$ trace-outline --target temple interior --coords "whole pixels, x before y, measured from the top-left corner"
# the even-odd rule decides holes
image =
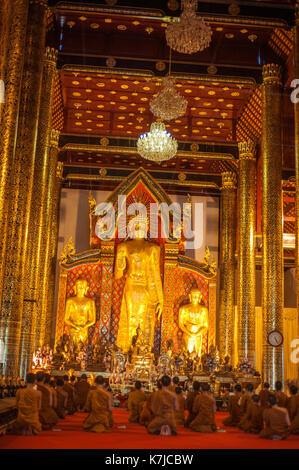
[[[186,389],[195,379],[210,386],[222,407],[226,388],[252,383],[257,391],[268,381],[272,390],[278,380],[284,388],[299,382],[299,243],[298,239],[299,177],[299,8],[295,0],[273,1],[113,0],[69,1],[47,0],[2,0],[0,20],[0,233],[0,356],[1,398],[21,385],[28,373],[43,371],[57,377],[86,374],[92,383],[99,374],[108,380],[113,393],[125,397],[137,379],[151,393],[161,375],[178,376]]]

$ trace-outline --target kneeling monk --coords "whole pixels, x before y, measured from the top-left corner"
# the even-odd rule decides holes
[[[151,403],[151,407],[154,417],[150,422],[147,427],[147,431],[151,434],[160,434],[162,429],[162,434],[171,434],[176,435],[175,411],[178,411],[178,404],[176,396],[173,392],[169,391],[169,388],[171,381],[170,377],[165,375],[161,380],[162,386],[162,390],[155,391],[152,397]]]
[[[139,420],[141,408],[142,403],[146,400],[146,396],[145,394],[141,389],[141,382],[136,380],[135,385],[135,390],[134,390],[129,393],[128,400],[128,408],[130,412],[129,419],[130,422],[139,422]]]
[[[175,415],[176,425],[184,425],[185,423],[185,399],[182,392],[182,388],[180,387],[176,387],[175,389],[175,393],[177,398],[178,404],[178,411],[175,411]]]
[[[263,415],[263,419],[265,423],[265,429],[263,429],[259,435],[260,438],[279,440],[284,439],[288,436],[290,428],[290,421],[287,409],[283,408],[277,406],[277,400],[275,395],[271,394],[268,399],[270,406],[270,408],[264,410]]]
[[[258,434],[263,428],[263,408],[260,404],[260,400],[258,395],[254,394],[251,399],[251,401],[248,406],[247,411],[240,421],[239,427],[246,433],[251,433]]]
[[[211,433],[216,431],[215,419],[214,415],[216,411],[216,403],[214,397],[210,393],[210,385],[207,383],[203,383],[201,386],[202,393],[197,395],[194,402],[193,407],[193,413],[197,415],[194,420],[190,424],[190,430],[194,431],[206,433]]]
[[[230,414],[231,415],[226,418],[224,418],[222,422],[224,426],[238,426],[242,415],[240,404],[241,398],[241,394],[242,388],[240,384],[236,384],[234,388],[235,392],[234,394],[229,397],[228,404],[228,410]]]
[[[35,383],[35,374],[29,373],[26,378],[26,382],[27,386],[25,389],[19,389],[16,394],[16,401],[18,412],[17,418],[14,424],[13,429],[13,433],[17,434],[28,435],[38,434],[41,430],[41,424],[39,420],[39,410],[41,406],[41,393],[33,388]]]
[[[52,428],[52,427],[56,425],[59,419],[53,407],[53,393],[51,387],[45,383],[45,379],[46,379],[45,375],[41,370],[36,374],[37,384],[37,388],[41,393],[41,407],[39,413],[39,418],[42,425],[42,430],[48,430]]]
[[[299,398],[297,386],[291,384],[290,389],[290,393],[291,395],[288,401],[287,407],[291,423],[290,432],[292,434],[299,434]]]
[[[85,407],[89,413],[89,414],[83,423],[83,427],[86,431],[100,433],[108,432],[111,427],[110,423],[109,414],[112,408],[111,397],[105,390],[104,383],[104,378],[101,376],[97,376],[95,380],[96,389],[90,391],[88,395],[87,400]]]

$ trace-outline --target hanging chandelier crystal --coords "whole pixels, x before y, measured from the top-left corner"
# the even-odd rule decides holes
[[[173,158],[177,151],[178,145],[176,139],[172,137],[170,133],[167,132],[165,126],[163,122],[155,122],[151,124],[149,132],[140,136],[137,142],[137,149],[139,154],[144,158],[152,161],[161,162]]]
[[[196,15],[197,4],[198,0],[182,0],[181,3],[182,9],[182,13],[178,22],[169,24],[165,32],[167,43],[171,49],[181,53],[190,54],[203,50],[208,47],[211,41],[212,31],[210,26],[201,18]]]
[[[150,104],[150,108],[155,117],[157,117],[167,121],[172,120],[184,115],[186,111],[187,105],[187,100],[178,93],[175,88],[175,79],[169,76],[168,76],[163,79],[163,89],[158,93],[156,97],[151,99]]]

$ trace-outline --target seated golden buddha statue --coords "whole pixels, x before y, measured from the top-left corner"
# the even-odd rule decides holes
[[[208,310],[205,306],[201,304],[202,294],[199,289],[193,288],[190,292],[189,298],[191,302],[180,307],[179,312],[179,326],[183,332],[183,340],[186,350],[190,353],[196,352],[197,357],[201,355],[203,335],[208,331]]]
[[[66,324],[70,326],[70,333],[75,350],[79,349],[80,343],[86,344],[88,337],[88,331],[89,327],[95,324],[96,318],[96,314],[95,303],[93,299],[86,297],[86,294],[89,288],[86,279],[77,279],[75,286],[75,296],[67,299],[64,320]]]
[[[132,339],[136,332],[137,327],[140,326],[150,351],[154,343],[154,332],[156,317],[159,321],[163,307],[163,293],[160,272],[160,246],[146,239],[147,233],[147,218],[140,215],[138,215],[128,223],[128,232],[131,239],[120,243],[117,248],[115,270],[115,279],[119,279],[125,274],[126,278],[123,293],[118,331],[116,343],[123,353],[127,353],[132,343]]]

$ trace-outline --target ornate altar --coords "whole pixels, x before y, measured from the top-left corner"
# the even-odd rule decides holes
[[[208,329],[202,337],[202,353],[215,344],[216,300],[216,272],[214,264],[207,256],[201,264],[185,256],[185,241],[183,236],[174,229],[173,217],[170,212],[169,225],[169,234],[165,228],[167,224],[158,211],[155,221],[149,217],[150,208],[159,206],[164,203],[171,207],[172,201],[158,183],[143,168],[139,168],[117,187],[105,203],[101,215],[95,200],[90,197],[90,248],[85,252],[77,253],[71,241],[65,247],[61,256],[55,345],[59,344],[63,335],[70,335],[70,327],[65,321],[66,300],[75,295],[74,289],[77,279],[85,279],[89,288],[86,296],[94,301],[96,321],[88,329],[88,358],[92,361],[95,345],[98,350],[116,346],[121,317],[121,307],[125,284],[125,277],[115,277],[115,264],[118,247],[126,240],[127,234],[122,230],[126,225],[126,211],[131,203],[142,203],[148,209],[146,216],[150,223],[148,240],[159,248],[160,260],[160,273],[156,273],[161,278],[164,299],[161,317],[156,313],[152,337],[152,350],[148,351],[158,358],[160,354],[167,352],[167,344],[171,340],[174,354],[182,349],[182,336],[179,326],[179,308],[188,301],[191,289],[199,289],[202,295],[202,303],[208,310]],[[110,210],[116,214],[115,225],[110,233],[107,226],[107,214]],[[106,232],[110,234],[106,238],[98,236]]]

